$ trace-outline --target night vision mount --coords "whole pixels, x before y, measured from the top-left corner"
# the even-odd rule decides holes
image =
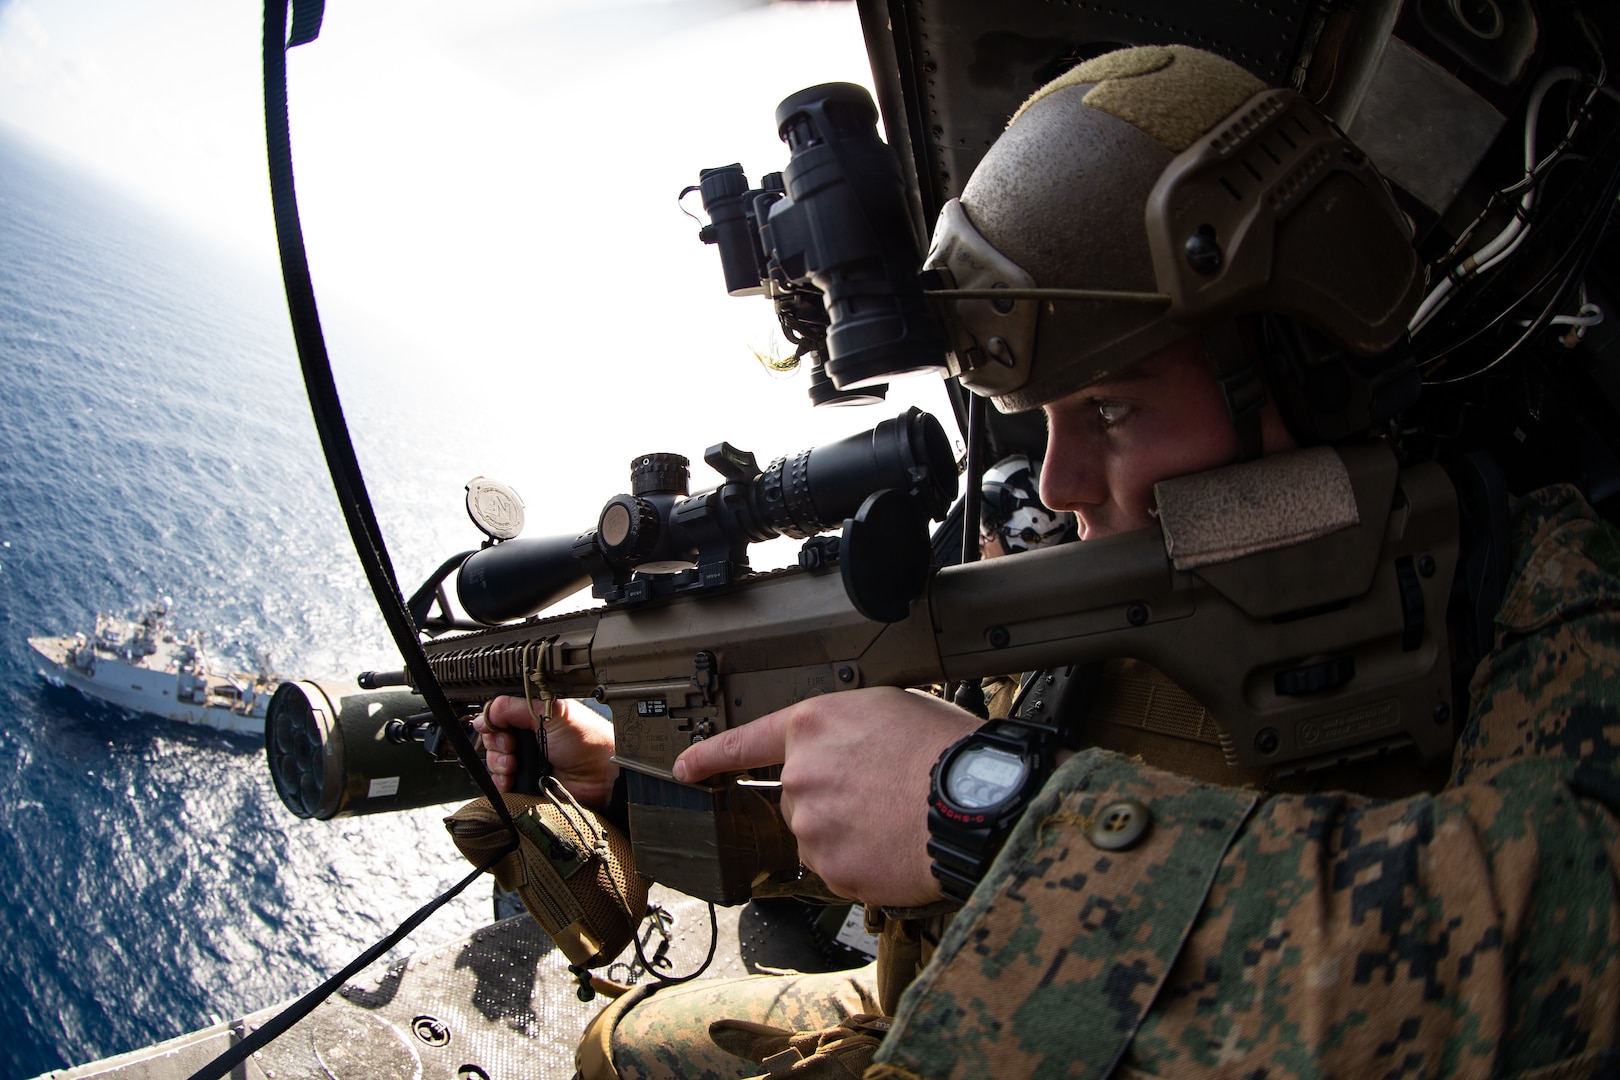
[[[807,88],[783,100],[776,112],[778,135],[789,146],[790,160],[782,172],[766,174],[753,189],[740,163],[701,171],[698,184],[681,193],[699,192],[710,221],[698,238],[717,246],[729,295],[765,295],[773,301],[784,335],[811,364],[811,398],[817,405],[859,403],[881,399],[888,377],[944,369],[944,335],[925,298],[919,275],[924,241],[914,230],[898,158],[877,134],[878,112],[866,90],[854,84],[834,83]]]

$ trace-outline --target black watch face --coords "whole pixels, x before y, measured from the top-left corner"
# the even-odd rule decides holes
[[[952,759],[947,768],[942,786],[945,795],[958,806],[969,809],[980,809],[993,806],[1008,799],[1020,790],[1029,771],[1029,766],[1021,755],[996,747],[979,745],[966,747]]]

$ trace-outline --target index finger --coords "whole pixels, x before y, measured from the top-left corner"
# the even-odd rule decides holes
[[[728,730],[689,746],[676,760],[674,770],[677,780],[692,783],[718,773],[781,764],[785,759],[786,724],[780,711]]]

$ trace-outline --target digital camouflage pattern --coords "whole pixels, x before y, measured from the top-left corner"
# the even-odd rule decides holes
[[[765,1072],[758,1059],[735,1055],[722,1049],[709,1035],[710,1024],[721,1019],[768,1025],[790,1032],[811,1031],[831,1027],[852,1016],[877,1012],[874,972],[870,966],[855,971],[794,975],[765,975],[742,979],[701,981],[663,989],[612,1019],[611,1050],[614,1071],[626,1080],[732,1080]]]
[[[1259,802],[1225,851],[1217,838],[1248,793],[1199,785],[1096,751],[1077,756],[1049,784],[1044,819],[1031,813],[905,999],[871,1076],[1231,1076],[1608,1076],[1620,1069],[1620,881],[1620,775],[1620,533],[1598,521],[1572,489],[1555,487],[1523,500],[1515,511],[1516,566],[1497,620],[1497,643],[1472,680],[1472,713],[1458,745],[1452,783],[1440,794],[1385,801],[1341,793],[1271,797]],[[1094,806],[1120,798],[1138,798],[1155,818],[1149,840],[1126,852],[1100,852],[1086,836]],[[1226,807],[1201,818],[1193,807],[1201,796]],[[1192,898],[1190,919],[1165,894]]]
[[[877,1038],[853,1038],[840,1025],[854,1018],[891,1011],[939,937],[952,906],[942,902],[925,910],[913,909],[868,921],[867,929],[880,935],[878,961],[855,970],[703,981],[662,989],[648,999],[645,987],[608,1006],[590,1028],[577,1059],[584,1080],[606,1077],[714,1080],[763,1073],[765,1040],[748,1043],[716,1032],[717,1020],[774,1028],[784,1043],[814,1043],[821,1052],[793,1069],[790,1075],[810,1080],[859,1074],[853,1063],[870,1061]],[[785,1039],[799,1033],[815,1033],[817,1038]],[[614,1066],[596,1068],[608,1058]]]
[[[1478,666],[1450,783],[1442,793],[1384,801],[1347,793],[1280,795],[1204,784],[1101,750],[1078,754],[1055,774],[904,999],[867,1079],[1024,1076],[1427,1077],[1447,1075],[1557,1078],[1620,1075],[1620,824],[1620,531],[1599,522],[1572,488],[1547,488],[1514,508],[1516,564],[1498,617],[1495,650]],[[625,1012],[611,1038],[615,1063],[623,1076],[734,1077],[766,1072],[703,1037],[709,1022],[726,1016],[804,1032],[874,1009],[869,972],[753,979],[665,990]],[[1134,846],[1104,851],[1090,839],[1124,802],[1146,810],[1152,825]]]

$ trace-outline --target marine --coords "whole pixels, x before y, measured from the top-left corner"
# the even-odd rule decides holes
[[[675,767],[680,779],[782,764],[782,810],[805,862],[834,893],[864,903],[884,933],[878,965],[858,972],[639,989],[608,1006],[588,1031],[578,1059],[583,1075],[960,1077],[1005,1076],[1605,1076],[1620,1070],[1620,822],[1620,537],[1570,486],[1527,491],[1511,506],[1511,563],[1488,651],[1474,670],[1452,760],[1426,763],[1395,754],[1293,777],[1232,767],[1221,750],[1216,717],[1166,723],[1162,710],[1133,715],[1116,700],[1164,681],[1123,661],[1108,668],[1087,707],[1004,835],[976,838],[983,873],[964,890],[951,829],[934,815],[953,750],[985,740],[993,725],[925,693],[880,687],[819,696],[691,746]],[[1042,409],[1049,426],[1040,500],[1074,518],[1081,543],[1158,524],[1160,484],[1314,446],[1383,437],[1418,393],[1405,335],[1426,287],[1407,222],[1362,153],[1296,93],[1268,88],[1236,63],[1176,45],[1127,49],[1083,62],[1034,94],[937,225],[931,262],[964,289],[987,279],[1012,282],[1008,311],[968,296],[950,303],[954,377],[1007,412]],[[566,706],[545,724],[555,773],[587,806],[606,807],[616,777],[610,724]],[[1211,162],[1268,134],[1301,151],[1301,166],[1261,194],[1224,189]],[[514,771],[512,729],[538,725],[524,701],[496,699],[477,722],[498,784]]]

